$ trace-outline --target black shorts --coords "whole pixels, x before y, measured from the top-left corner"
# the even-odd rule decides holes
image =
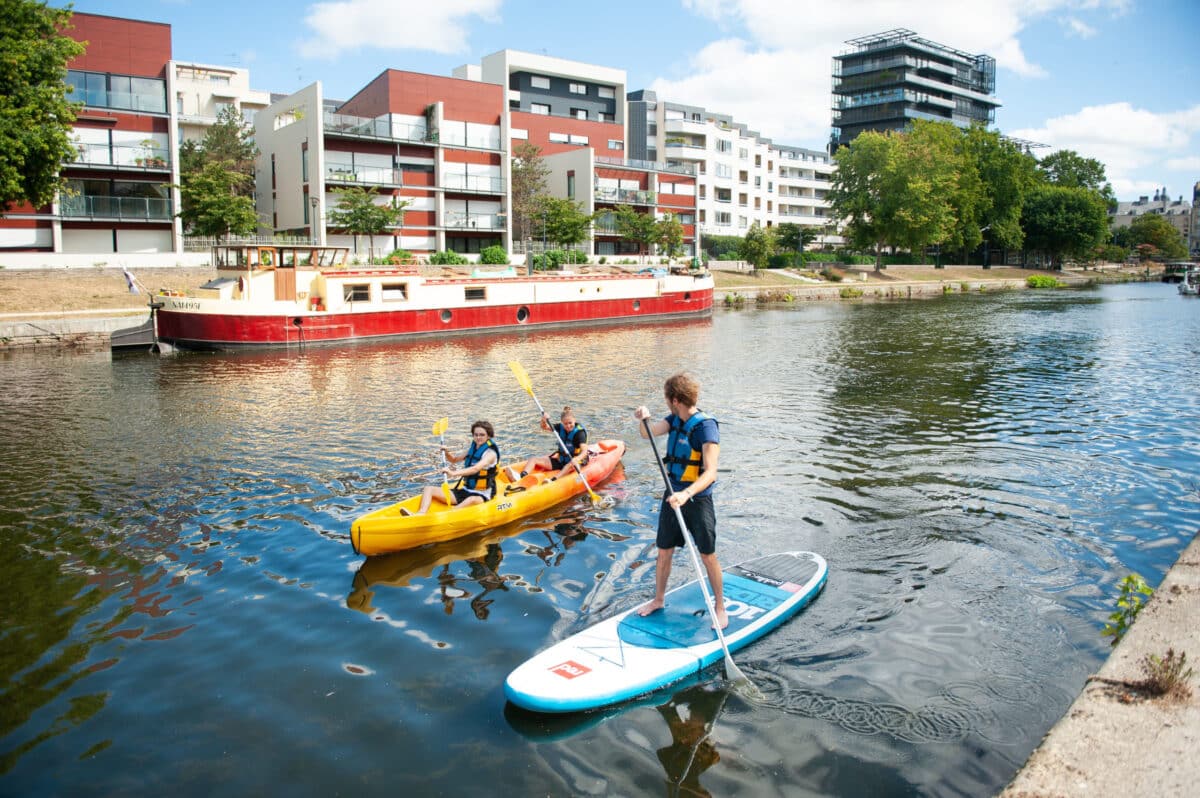
[[[715,553],[716,531],[716,522],[712,494],[693,497],[680,508],[684,521],[696,544],[697,552],[706,555]],[[661,505],[656,543],[659,549],[679,548],[685,545],[685,540],[679,526],[675,511],[664,499]]]
[[[551,470],[561,470],[568,465],[570,458],[565,457],[561,451],[556,451],[549,456],[551,466]],[[586,466],[588,461],[586,456],[580,465],[581,468]]]
[[[451,492],[455,497],[457,504],[460,504],[466,499],[472,496],[479,496],[485,501],[490,500],[490,493],[486,493],[481,491],[470,490],[459,488],[453,488]]]

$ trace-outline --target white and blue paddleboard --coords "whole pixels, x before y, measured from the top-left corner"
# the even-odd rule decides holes
[[[505,682],[505,696],[515,705],[536,712],[559,713],[589,710],[627,700],[668,685],[723,659],[724,653],[711,623],[699,583],[694,580],[667,593],[665,608],[644,617],[637,615],[637,607],[599,623],[560,642],[532,657],[513,671]],[[724,568],[724,595],[729,624],[723,632],[730,651],[736,651],[773,630],[805,606],[822,588],[827,578],[827,564],[820,555],[810,552],[788,552],[761,557]]]

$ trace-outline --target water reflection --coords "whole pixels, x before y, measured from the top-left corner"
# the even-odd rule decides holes
[[[675,694],[672,699],[656,708],[666,723],[671,736],[671,743],[658,749],[656,753],[666,773],[667,796],[711,796],[710,792],[701,785],[700,776],[720,761],[721,757],[711,737],[712,730],[725,705],[729,693],[727,689],[715,689],[706,685],[696,685]]]

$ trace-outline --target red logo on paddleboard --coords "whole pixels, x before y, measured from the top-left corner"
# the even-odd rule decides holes
[[[549,668],[551,672],[568,679],[571,679],[585,675],[590,672],[591,669],[573,661],[568,660],[558,664]]]

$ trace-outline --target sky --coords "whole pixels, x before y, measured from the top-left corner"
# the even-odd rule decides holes
[[[386,68],[449,76],[454,68],[507,48],[625,70],[628,90],[653,89],[661,99],[693,105],[726,114],[777,143],[824,150],[830,134],[832,57],[851,48],[846,41],[901,27],[963,52],[992,55],[997,61],[995,130],[1047,146],[1033,150],[1038,157],[1066,148],[1102,162],[1118,199],[1129,200],[1164,189],[1189,201],[1200,171],[1200,0],[726,0],[611,0],[595,5],[516,0],[74,0],[73,10],[170,23],[175,59],[249,69],[253,89],[287,93],[321,80],[326,98],[348,99]]]

